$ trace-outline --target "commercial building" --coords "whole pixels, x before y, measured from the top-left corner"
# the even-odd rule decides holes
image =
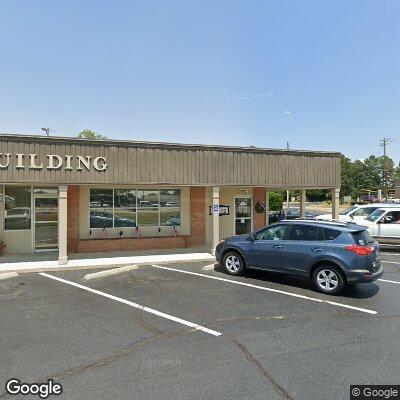
[[[86,252],[181,248],[203,246],[213,249],[221,238],[258,229],[268,223],[268,194],[270,190],[300,190],[302,216],[305,211],[305,194],[307,189],[326,188],[333,190],[332,213],[337,217],[338,213],[340,178],[340,154],[332,152],[265,149],[250,147],[219,146],[107,140],[90,140],[71,138],[22,135],[0,135],[0,240],[4,243],[4,254],[20,254],[48,251],[58,251],[60,265],[67,262],[69,252]]]

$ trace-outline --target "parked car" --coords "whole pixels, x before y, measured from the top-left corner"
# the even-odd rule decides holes
[[[113,214],[108,212],[98,211],[90,211],[90,228],[113,228]],[[114,216],[114,227],[136,227],[136,220],[127,218],[124,217]]]
[[[300,218],[300,208],[290,208],[286,210],[285,211],[285,219],[287,220],[291,220]],[[269,213],[269,224],[273,223],[278,222],[278,211],[273,211]],[[305,216],[307,218],[315,218],[316,215],[308,211],[306,211]]]
[[[371,237],[365,227],[356,224],[335,222],[324,222],[313,220],[293,220],[271,225],[253,233],[231,237],[220,242],[216,249],[216,260],[221,263],[228,274],[235,275],[240,275],[248,268],[284,273],[303,276],[311,280],[319,291],[329,294],[337,294],[348,284],[374,281],[383,275],[383,269],[381,265],[379,245]]]
[[[387,207],[378,209],[371,213],[366,220],[359,223],[366,226],[370,234],[375,237],[396,237],[400,238],[400,208],[394,205],[391,207]]]
[[[400,203],[398,206],[394,204],[384,203],[376,203],[372,204],[368,204],[360,205],[356,204],[339,213],[339,221],[348,222],[354,222],[358,223],[366,219],[371,213],[380,208],[387,207],[400,207]],[[328,214],[323,214],[316,217],[317,220],[325,220],[327,221],[332,220],[332,213]]]

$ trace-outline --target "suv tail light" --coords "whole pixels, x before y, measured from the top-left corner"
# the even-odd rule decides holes
[[[374,250],[373,246],[368,246],[354,245],[350,245],[345,247],[345,250],[353,252],[357,255],[362,256],[367,256],[372,254]]]

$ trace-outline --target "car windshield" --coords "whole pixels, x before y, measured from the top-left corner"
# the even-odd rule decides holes
[[[352,206],[343,211],[338,214],[342,215],[346,215],[352,212],[353,211],[354,211],[359,207],[355,206]]]
[[[368,221],[374,222],[382,216],[385,212],[386,211],[382,209],[378,209],[376,210],[370,214],[367,218]]]

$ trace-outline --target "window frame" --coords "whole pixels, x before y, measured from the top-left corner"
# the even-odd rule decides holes
[[[134,208],[136,226],[147,228],[158,228],[174,226],[177,227],[182,227],[182,221],[181,217],[182,213],[182,187],[158,187],[154,188],[142,187],[123,187],[101,188],[97,186],[94,186],[89,188],[89,204],[88,223],[89,229],[121,229],[132,228],[132,226],[124,226],[126,227],[115,226],[115,210],[131,210]],[[112,206],[110,211],[112,211],[112,226],[108,227],[91,227],[90,216],[91,210],[95,211],[97,210],[104,209],[104,207],[91,207],[90,204],[91,189],[100,190],[112,190]],[[169,207],[162,207],[160,203],[161,190],[172,190],[179,191],[179,225],[175,224],[171,225],[161,224],[161,209],[168,210]],[[140,207],[139,194],[140,191],[157,191],[157,225],[144,225],[140,223],[139,215],[139,211],[147,209],[154,209],[156,206],[148,207]],[[135,195],[135,206],[131,207],[115,207],[115,190],[125,190],[134,191]]]
[[[0,191],[3,198],[2,204],[3,218],[3,232],[11,232],[32,231],[33,229],[33,215],[34,203],[33,205],[34,198],[33,191],[35,186],[31,185],[15,184],[3,184]],[[11,187],[20,187],[29,188],[30,192],[30,200],[29,204],[30,216],[30,226],[29,228],[17,229],[6,229],[6,199],[6,186]]]

